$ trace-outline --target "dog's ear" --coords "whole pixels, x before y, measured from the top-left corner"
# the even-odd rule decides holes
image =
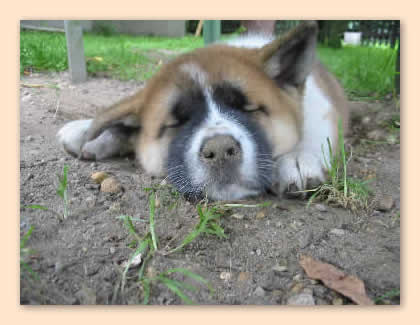
[[[306,21],[284,35],[263,47],[259,51],[259,56],[264,66],[265,71],[271,78],[275,80],[280,87],[290,86],[297,87],[301,86],[311,71],[315,57],[317,36],[317,23],[314,21]]]
[[[140,90],[139,92],[132,96],[124,99],[101,112],[95,117],[90,127],[85,134],[83,144],[96,138],[106,129],[113,126],[119,125],[123,127],[132,128],[141,128],[141,123],[140,119],[144,104],[144,91]]]

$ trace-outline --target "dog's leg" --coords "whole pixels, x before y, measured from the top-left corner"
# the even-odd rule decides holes
[[[281,156],[276,158],[276,167],[275,172],[276,186],[279,194],[288,193],[294,196],[302,196],[302,191],[313,188],[325,181],[325,171],[330,161],[328,145],[328,138],[334,150],[336,144],[338,131],[337,124],[337,112],[331,103],[316,84],[314,79],[310,76],[307,80],[303,105],[303,110],[304,120],[301,140],[294,150]]]
[[[134,151],[134,142],[137,135],[137,129],[118,125],[112,126],[104,130],[99,136],[92,140],[84,143],[86,133],[91,126],[92,120],[78,120],[67,123],[60,129],[57,135],[59,141],[66,151],[82,159],[91,160],[101,160],[112,157],[125,155]]]

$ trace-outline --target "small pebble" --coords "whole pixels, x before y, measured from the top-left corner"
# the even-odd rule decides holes
[[[393,197],[389,195],[385,195],[379,200],[377,209],[380,211],[388,211],[393,207],[394,203]]]
[[[116,202],[112,203],[108,210],[112,212],[117,212],[121,211],[121,203],[119,202]]]
[[[94,172],[91,176],[91,178],[95,183],[100,184],[107,178],[110,176],[106,173],[102,171],[98,171],[100,172]]]
[[[131,260],[131,258],[128,260],[122,263],[122,265],[125,269],[129,263],[129,268],[133,268],[139,265],[142,261],[142,254],[139,254],[135,256],[134,259]]]
[[[343,299],[338,297],[336,299],[335,297],[332,301],[332,304],[335,305],[343,305]]]
[[[267,214],[263,211],[260,211],[258,214],[257,212],[256,219],[263,219],[266,215]]]
[[[25,140],[28,141],[33,141],[34,139],[34,137],[32,136],[28,136],[28,138],[27,136]]]
[[[244,215],[236,213],[234,214],[232,214],[231,217],[236,219],[241,220],[244,218]]]
[[[265,291],[262,287],[258,286],[254,292],[254,295],[260,297],[264,297],[265,295]]]
[[[302,284],[304,283],[299,283],[301,282],[297,283],[294,285],[293,286],[290,291],[290,292],[294,294],[299,293],[302,291],[304,285]]]
[[[364,116],[361,121],[362,124],[367,125],[371,122],[371,118],[368,116]]]
[[[89,190],[97,190],[99,186],[98,184],[85,184],[85,188]]]
[[[100,188],[102,192],[111,193],[117,193],[122,191],[123,190],[122,186],[119,182],[115,177],[109,177],[104,180],[103,180],[101,184],[101,188]]]
[[[367,138],[371,140],[377,141],[383,139],[384,135],[382,130],[380,130],[376,129],[376,130],[371,131],[367,133]]]
[[[249,272],[240,272],[238,276],[238,281],[240,282],[244,282],[250,279],[251,275],[251,273]]]
[[[159,208],[161,204],[160,205],[160,200],[161,199],[157,198],[155,200],[155,208]]]
[[[85,287],[74,294],[82,305],[95,305],[97,300],[95,291],[89,288]]]
[[[92,197],[87,197],[85,201],[86,201],[87,206],[91,208],[92,207],[95,205],[95,199]]]
[[[300,294],[294,295],[290,297],[287,301],[287,304],[290,305],[315,305],[315,303],[314,299],[312,295],[307,293],[302,293]]]
[[[272,267],[273,271],[278,272],[286,272],[288,270],[287,266],[283,265],[276,265],[278,266],[274,266],[273,269]]]
[[[338,236],[343,236],[345,234],[345,230],[336,228],[330,230],[330,234],[332,234]]]
[[[321,212],[327,212],[327,207],[323,204],[315,204],[314,208],[315,206],[315,210],[316,209]]]
[[[392,144],[391,145],[398,143],[398,139],[396,135],[392,134],[388,136],[387,136],[386,140],[388,144]]]
[[[220,275],[220,279],[227,281],[231,280],[232,276],[233,275],[229,272],[223,271],[225,272],[221,272]]]

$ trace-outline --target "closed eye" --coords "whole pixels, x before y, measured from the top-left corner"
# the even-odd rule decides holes
[[[254,104],[250,104],[245,106],[244,107],[244,111],[251,113],[258,112],[260,112],[266,115],[270,115],[269,114],[265,105],[261,104],[261,105]]]

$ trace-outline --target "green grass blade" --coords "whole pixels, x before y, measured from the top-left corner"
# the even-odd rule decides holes
[[[201,276],[195,273],[183,268],[172,268],[174,269],[170,269],[164,272],[164,274],[179,273],[181,273],[195,280],[196,281],[205,285],[209,288],[210,291],[213,291],[213,289],[208,280],[205,279]]]
[[[34,229],[34,227],[32,224],[29,229],[26,233],[27,234],[24,234],[20,242],[20,247],[21,249],[25,247],[26,243],[31,235]]]
[[[144,295],[143,304],[146,305],[147,305],[149,301],[150,295],[150,283],[149,279],[146,278],[142,280],[143,286]]]
[[[150,212],[149,216],[150,224],[150,231],[152,239],[153,246],[154,250],[157,250],[158,248],[157,238],[155,232],[155,223],[154,219],[155,215],[155,198],[153,193],[152,193],[149,198],[149,208]]]
[[[27,206],[23,206],[23,208],[35,209],[44,210],[46,211],[49,210],[46,206],[38,205],[29,205]]]
[[[133,261],[136,257],[144,252],[147,248],[149,244],[148,240],[144,240],[139,246],[136,250],[131,256],[124,270],[122,275],[121,286],[121,292],[123,292],[125,287],[126,277],[128,271]]]
[[[67,178],[68,172],[68,167],[66,164],[63,168],[63,173],[62,175],[58,175],[59,179],[59,185],[57,190],[57,194],[63,199],[65,198],[65,193],[67,188],[68,182],[68,176]]]
[[[132,222],[132,220],[131,216],[123,215],[117,217],[118,219],[122,219],[124,222],[129,231],[138,242],[141,242],[143,239],[138,235],[134,226]]]
[[[159,277],[160,281],[166,286],[167,286],[169,290],[170,290],[174,293],[181,298],[182,301],[186,303],[191,305],[195,303],[178,287],[179,282],[177,281],[175,281],[165,277]]]
[[[375,299],[374,300],[375,304],[376,304],[388,298],[392,298],[400,296],[400,289],[393,289],[383,295]]]
[[[343,170],[343,180],[344,188],[343,192],[345,197],[349,196],[348,195],[347,180],[347,167],[346,154],[345,150],[343,132],[342,121],[343,120],[339,119],[338,126],[338,132],[339,146],[341,153],[341,163]]]
[[[22,261],[20,263],[21,267],[23,267],[23,269],[27,271],[35,280],[39,280],[39,275],[34,271],[32,269],[28,264]]]

